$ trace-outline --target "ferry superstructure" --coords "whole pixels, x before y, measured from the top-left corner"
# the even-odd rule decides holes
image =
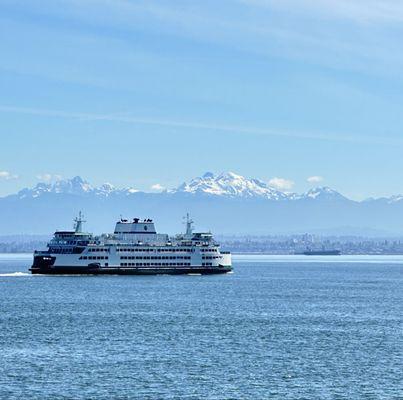
[[[80,211],[79,217],[74,220],[74,231],[56,231],[53,238],[48,244],[47,250],[34,252],[33,259],[33,264],[30,270],[33,274],[114,274],[124,275],[165,274],[213,274],[226,273],[232,271],[231,253],[220,250],[220,246],[214,239],[210,232],[202,233],[193,233],[192,221],[187,214],[186,233],[170,237],[166,234],[160,234],[156,232],[155,225],[151,219],[143,219],[135,218],[131,220],[121,219],[116,223],[114,233],[97,236],[83,232],[84,219]]]

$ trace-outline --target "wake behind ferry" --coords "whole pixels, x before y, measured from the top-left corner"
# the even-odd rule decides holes
[[[113,274],[126,275],[187,274],[220,274],[232,271],[231,252],[220,251],[220,246],[213,238],[212,233],[193,233],[193,222],[187,214],[186,233],[170,237],[166,234],[160,234],[156,232],[154,222],[150,219],[141,220],[137,217],[132,220],[122,219],[116,223],[114,233],[97,236],[82,231],[84,221],[81,211],[74,221],[74,231],[56,231],[53,238],[48,244],[48,249],[44,251],[35,251],[33,257],[33,264],[30,270],[33,274]]]

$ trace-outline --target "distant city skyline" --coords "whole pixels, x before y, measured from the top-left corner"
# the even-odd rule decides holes
[[[403,55],[401,51],[403,36],[403,4],[397,1],[354,0],[324,1],[224,0],[220,2],[107,1],[97,0],[89,2],[67,1],[56,2],[6,1],[0,4],[1,21],[0,62],[0,197],[43,182],[79,175],[96,186],[108,181],[119,187],[132,186],[140,190],[155,191],[176,186],[208,171],[216,173],[231,171],[250,178],[258,178],[281,190],[301,192],[317,186],[328,186],[355,200],[403,194],[403,113]]]

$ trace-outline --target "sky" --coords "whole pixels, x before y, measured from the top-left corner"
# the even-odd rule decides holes
[[[262,179],[281,189],[301,192],[318,185],[327,185],[356,200],[403,193],[403,2],[399,0],[225,0],[216,1],[42,0],[1,0],[0,6],[0,197],[41,181],[52,181],[79,175],[95,185],[110,182],[119,187],[131,186],[143,190],[155,191],[176,186],[205,172],[233,171],[244,176]]]

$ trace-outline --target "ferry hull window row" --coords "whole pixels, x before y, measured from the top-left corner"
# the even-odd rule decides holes
[[[194,250],[185,248],[158,248],[154,249],[150,248],[118,248],[117,247],[116,252],[194,252]]]
[[[88,252],[109,252],[109,249],[107,248],[90,248],[89,247]]]
[[[119,257],[122,259],[129,260],[140,259],[138,260],[145,259],[159,260],[164,259],[173,259],[171,260],[180,259],[185,259],[189,260],[192,258],[189,256],[142,256],[123,256]]]
[[[73,245],[82,246],[86,246],[90,243],[88,241],[84,241],[68,240],[60,240],[52,239],[51,242],[52,244],[57,245]]]
[[[135,267],[146,266],[154,267],[161,266],[191,266],[191,264],[189,263],[120,263],[120,266],[137,266]]]
[[[50,247],[49,249],[49,253],[56,254],[81,254],[84,250],[84,248],[75,247],[63,248],[54,248]]]

